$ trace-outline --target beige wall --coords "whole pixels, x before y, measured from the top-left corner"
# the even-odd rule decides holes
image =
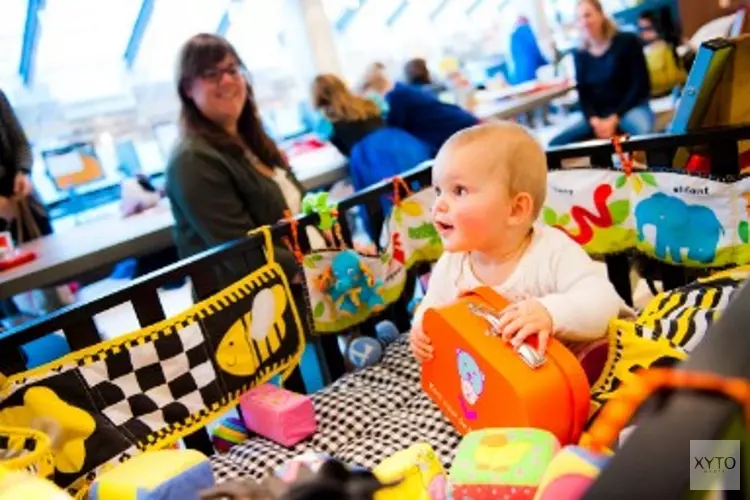
[[[731,0],[725,1],[721,0],[679,0],[679,12],[683,31],[683,35],[687,38],[691,37],[699,27],[713,19],[726,15],[731,14],[744,4],[747,4],[746,0]],[[726,3],[729,6],[723,9],[720,4]]]

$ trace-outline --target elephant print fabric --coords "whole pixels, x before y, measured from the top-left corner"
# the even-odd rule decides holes
[[[371,315],[399,299],[406,283],[407,270],[417,263],[437,261],[442,252],[441,242],[431,220],[430,211],[435,198],[434,189],[425,189],[402,199],[394,207],[384,228],[384,250],[377,256],[358,255],[354,250],[328,250],[314,252],[304,256],[303,265],[315,329],[319,333],[330,333],[343,331],[366,320]]]
[[[576,169],[549,172],[546,204],[542,209],[540,222],[563,231],[592,255],[606,255],[636,248],[642,253],[668,263],[693,267],[716,267],[750,264],[750,176],[728,182],[722,182],[678,172],[638,172],[628,175],[618,171],[601,169]]]
[[[630,198],[631,188],[626,177],[620,172],[606,170],[576,169],[549,172],[546,203],[541,214],[544,223],[563,231],[592,255],[604,255],[631,249],[635,244],[635,231],[631,215]]]
[[[637,236],[637,247],[641,252],[665,262],[685,266],[703,267],[736,264],[735,253],[737,246],[737,230],[731,227],[736,218],[733,208],[734,185],[678,173],[655,173],[656,186],[647,185],[640,192],[632,194],[633,213]]]

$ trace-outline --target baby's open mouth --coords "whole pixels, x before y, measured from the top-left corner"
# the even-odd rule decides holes
[[[435,222],[436,229],[440,232],[445,232],[449,231],[453,229],[453,225],[448,224],[441,222]]]

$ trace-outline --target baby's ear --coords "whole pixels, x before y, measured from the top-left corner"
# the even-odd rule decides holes
[[[531,194],[526,192],[521,192],[516,194],[513,200],[511,212],[511,221],[517,224],[526,223],[532,216],[534,210],[535,202]]]

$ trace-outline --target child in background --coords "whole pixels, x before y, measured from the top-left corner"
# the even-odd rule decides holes
[[[502,315],[502,338],[516,347],[531,335],[538,335],[539,349],[543,352],[551,335],[568,342],[589,341],[604,337],[609,320],[619,315],[628,316],[633,314],[584,250],[565,234],[553,228],[533,225],[545,201],[547,168],[545,153],[532,135],[521,126],[507,122],[476,126],[455,134],[440,151],[433,167],[433,183],[438,196],[432,210],[433,220],[442,240],[445,251],[433,269],[428,290],[416,314],[410,338],[412,352],[421,362],[430,359],[434,351],[422,328],[421,319],[426,308],[444,305],[454,301],[461,292],[483,285],[491,287],[514,303]]]

